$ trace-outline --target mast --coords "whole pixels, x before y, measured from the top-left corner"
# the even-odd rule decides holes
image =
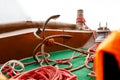
[[[83,11],[84,10],[81,9],[77,10],[77,14],[76,25],[76,29],[83,30],[84,30],[85,19],[84,19],[83,15]]]

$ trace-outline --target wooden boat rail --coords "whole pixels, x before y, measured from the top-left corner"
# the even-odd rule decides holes
[[[36,32],[36,28],[41,27],[43,23],[44,22],[39,23],[35,23],[31,21],[26,21],[28,22],[12,23],[4,24],[0,24],[0,53],[0,64],[12,59],[21,59],[23,58],[32,56],[33,51],[37,44],[41,42],[41,40],[37,39],[34,35],[35,30]],[[75,29],[75,24],[71,24],[55,22],[50,22],[49,24],[48,22],[47,28],[51,28],[45,30],[46,36],[61,34],[67,34],[72,36],[72,38],[71,39],[57,38],[56,37],[55,41],[63,44],[68,45],[75,48],[79,48],[85,46],[86,43],[88,42],[92,35],[92,31],[86,31],[72,30],[70,29]],[[55,45],[53,45],[51,46],[45,47],[45,51],[47,52],[51,52],[56,51],[68,49],[63,47]],[[64,31],[62,30],[64,27],[65,29]],[[87,46],[91,44],[89,42]],[[69,29],[70,30],[65,30],[67,29]]]

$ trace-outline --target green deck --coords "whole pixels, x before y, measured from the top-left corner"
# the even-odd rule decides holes
[[[62,51],[52,52],[50,58],[51,59],[55,59],[53,60],[57,59],[66,58],[72,57],[71,56],[73,52],[72,50],[64,50]],[[81,69],[73,72],[76,76],[77,74],[78,80],[94,80],[96,79],[89,77],[87,74],[92,70],[90,70],[85,67]],[[73,64],[73,68],[79,67],[80,65],[84,64],[85,57],[86,55],[85,54],[81,56],[81,57],[73,59],[71,62]],[[32,65],[25,66],[25,71],[28,71],[32,69],[40,67],[39,66],[39,65],[37,62],[36,64],[32,64]],[[20,60],[24,63],[30,62],[34,61],[32,57],[28,58],[27,58]],[[57,65],[61,68],[62,68],[68,65]],[[81,54],[77,52],[76,55]],[[49,63],[52,64],[54,63]],[[90,65],[92,64],[91,62]]]

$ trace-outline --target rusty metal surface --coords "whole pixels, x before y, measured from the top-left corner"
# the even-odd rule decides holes
[[[33,33],[24,33],[26,34],[22,34],[8,37],[2,38],[0,40],[0,63],[3,63],[9,60],[14,59],[19,59],[27,57],[34,55],[32,54],[34,49],[39,42],[42,42],[36,38]],[[87,41],[89,40],[92,35],[92,32],[90,31],[78,31],[76,32],[72,31],[74,32],[70,31],[65,31],[64,34],[68,34],[74,36],[70,39],[56,38],[55,41],[58,42],[71,46],[76,48],[84,46]],[[48,52],[50,52],[62,50],[67,49],[60,46],[54,45],[52,45],[50,46],[45,47],[45,51]],[[57,34],[63,34],[63,31],[61,30],[46,30],[46,36]]]

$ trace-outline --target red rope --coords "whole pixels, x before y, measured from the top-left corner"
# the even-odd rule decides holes
[[[86,22],[84,18],[85,17],[80,17],[76,19],[76,22],[85,23]]]
[[[84,28],[91,30],[93,34],[94,39],[96,39],[96,36],[95,31],[94,31],[87,26],[85,22],[86,22],[84,18],[85,17],[79,17],[76,19],[76,22],[84,23],[82,24],[86,27]]]
[[[6,76],[12,77],[16,75],[15,73],[19,74],[19,72],[14,70],[9,66],[5,66],[2,70],[2,73],[8,75]]]
[[[13,77],[13,79],[17,79],[20,80],[24,79],[25,80],[29,79],[36,80],[77,80],[77,79],[76,75],[73,74],[69,71],[65,69],[60,69],[57,67],[51,66],[47,65],[49,66],[45,66],[32,70],[22,74],[16,77]]]

